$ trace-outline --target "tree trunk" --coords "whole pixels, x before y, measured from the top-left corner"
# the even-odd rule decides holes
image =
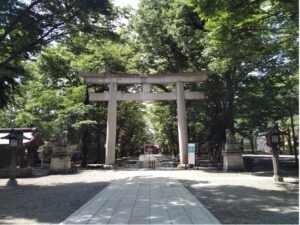
[[[103,150],[102,145],[102,138],[100,134],[98,137],[98,140],[96,140],[96,144],[97,142],[96,146],[97,150],[96,151],[96,162],[98,163],[102,163],[105,162],[101,160],[103,160],[102,153]]]
[[[288,132],[287,136],[289,149],[290,154],[293,155],[293,153],[291,141],[290,129],[288,129],[288,131],[286,132]]]
[[[90,135],[88,130],[87,129],[83,129],[82,134],[82,158],[81,165],[82,167],[86,167],[87,165],[88,150],[89,136]]]
[[[83,128],[82,131],[82,150],[81,148],[82,156],[81,165],[82,167],[86,167],[87,165],[87,156],[88,152],[87,148],[88,144],[87,139],[89,134],[88,130]],[[88,88],[87,86],[85,90],[86,94],[84,102],[84,105],[88,105],[89,101],[89,93]]]
[[[187,139],[188,143],[191,143],[191,130],[188,124],[188,120],[187,123]]]
[[[243,153],[245,149],[244,144],[244,139],[242,138],[240,142],[240,147],[242,150]]]
[[[283,151],[284,153],[286,149],[285,148],[285,135],[283,135],[282,138],[282,143]]]
[[[228,100],[227,117],[227,128],[230,129],[233,134],[235,133],[234,124],[234,97],[235,93],[234,88],[234,81],[230,71],[227,71],[224,75],[225,80],[226,84],[227,92],[228,96]]]
[[[294,116],[292,111],[290,109],[291,128],[292,129],[293,145],[294,149],[295,161],[295,165],[298,169],[299,164],[298,160],[297,145],[298,141],[297,143],[297,139],[295,135],[294,124],[294,118],[293,118]]]
[[[251,137],[250,139],[250,143],[251,153],[254,154],[254,140],[253,139],[255,138]]]
[[[85,91],[86,93],[84,103],[84,105],[88,105],[89,103],[89,94],[88,87],[86,87]]]
[[[221,148],[222,143],[220,142],[218,142],[217,145],[217,161],[215,162],[221,162],[222,150],[222,146]]]
[[[121,139],[120,144],[120,155],[121,157],[125,157],[126,145],[124,138],[126,137],[123,136],[119,139]]]

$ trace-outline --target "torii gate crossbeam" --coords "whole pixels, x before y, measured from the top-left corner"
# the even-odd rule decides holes
[[[204,94],[201,92],[192,92],[184,90],[184,83],[193,83],[206,80],[206,79],[210,72],[208,71],[198,71],[200,72],[184,73],[180,73],[148,75],[137,75],[115,74],[106,73],[102,74],[92,73],[80,73],[85,79],[87,84],[109,84],[109,92],[99,93],[89,93],[89,101],[108,101],[107,131],[106,144],[106,154],[105,163],[111,165],[115,163],[115,149],[116,135],[117,101],[136,100],[177,100],[178,137],[179,139],[180,163],[183,164],[187,164],[187,158],[188,154],[187,151],[188,139],[187,128],[186,111],[185,100],[195,100],[204,98]],[[168,84],[170,83],[176,83],[176,91],[169,93],[151,93],[151,84]],[[117,90],[118,84],[143,84],[143,92],[137,93],[122,93]]]

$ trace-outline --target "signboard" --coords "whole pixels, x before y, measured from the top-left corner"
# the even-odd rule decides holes
[[[196,147],[195,143],[189,143],[188,146],[188,164],[195,165],[195,153]]]

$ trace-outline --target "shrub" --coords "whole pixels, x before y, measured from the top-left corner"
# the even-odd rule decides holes
[[[41,159],[41,161],[45,162],[49,162],[51,161],[51,157],[53,152],[53,145],[49,142],[47,142],[47,143],[39,148],[38,153],[39,151],[39,156]]]

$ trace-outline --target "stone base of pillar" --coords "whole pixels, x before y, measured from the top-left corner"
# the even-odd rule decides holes
[[[189,164],[183,164],[181,163],[177,165],[177,168],[180,169],[186,169],[190,168]]]
[[[242,154],[240,147],[240,144],[225,144],[225,150],[221,153],[223,153],[223,169],[225,172],[232,171],[244,171],[245,169]]]
[[[106,151],[106,154],[105,165],[111,165],[112,166],[116,164],[115,161],[115,157],[114,153]]]
[[[103,169],[109,170],[116,169],[119,167],[115,164],[104,164],[103,167]]]
[[[273,178],[274,182],[283,182],[284,181],[282,176],[278,175],[274,175]]]
[[[7,182],[7,186],[17,186],[18,184],[16,179],[9,179]]]

